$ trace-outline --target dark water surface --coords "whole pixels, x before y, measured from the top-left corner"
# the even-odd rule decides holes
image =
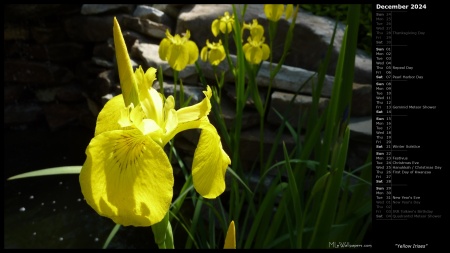
[[[8,177],[29,171],[53,167],[75,165],[82,165],[85,159],[85,149],[93,135],[93,130],[80,126],[74,125],[56,130],[49,130],[44,124],[5,130],[4,136],[5,140],[4,177],[4,248],[50,248],[54,249],[71,248],[101,248],[115,224],[109,219],[100,216],[87,205],[83,198],[78,181],[78,175],[64,175],[46,176],[6,181]],[[108,248],[156,248],[153,239],[151,228],[121,227]]]

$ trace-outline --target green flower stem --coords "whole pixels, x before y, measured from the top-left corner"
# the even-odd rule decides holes
[[[174,249],[173,238],[172,228],[170,223],[169,220],[169,213],[168,211],[162,221],[151,226],[154,236],[155,242],[158,246],[159,249]]]
[[[173,69],[174,85],[174,89],[173,94],[174,100],[175,102],[177,98],[176,97],[176,92],[178,80],[178,76],[179,72],[177,70]]]
[[[273,42],[276,34],[278,21],[273,21],[269,20],[269,45],[271,50],[270,57],[270,67],[272,66],[273,58]]]
[[[234,76],[236,75],[234,66],[232,61],[230,57],[229,48],[229,34],[222,34],[223,42],[225,53],[229,68],[230,69],[228,70],[232,72]]]
[[[237,15],[235,6],[233,4],[233,13],[235,17],[234,28],[234,41],[236,45],[237,67],[235,76],[236,94],[237,99],[236,104],[236,114],[232,129],[231,137],[232,158],[231,156],[233,166],[239,175],[243,175],[243,171],[240,158],[240,140],[242,116],[245,103],[248,94],[245,89],[245,76],[246,70],[244,53],[242,47],[241,30],[240,21]],[[241,200],[237,182],[233,179],[232,184],[232,193],[230,196],[230,219],[235,220],[239,220],[240,211],[239,204]]]
[[[297,15],[299,8],[298,4],[294,10],[291,23],[288,31],[286,35],[282,56],[275,69],[272,69],[273,57],[273,43],[277,30],[278,20],[277,22],[269,21],[269,36],[270,50],[271,48],[270,55],[270,64],[269,68],[270,74],[270,81],[268,87],[266,98],[265,102],[262,109],[264,113],[262,117],[260,117],[260,154],[261,158],[260,161],[263,174],[268,167],[269,167],[269,163],[266,164],[266,166],[262,166],[264,164],[263,160],[263,156],[264,148],[263,149],[264,141],[264,129],[263,125],[264,121],[264,115],[266,114],[270,99],[271,91],[274,79],[284,63],[286,57],[288,52],[291,47],[293,36],[293,31],[296,21]]]
[[[213,70],[216,81],[217,85],[218,84],[217,98],[217,103],[220,104],[223,84],[223,74],[221,79],[219,79],[217,72],[217,66],[215,65],[213,65]]]
[[[293,15],[292,20],[287,33],[286,35],[285,42],[282,55],[280,60],[277,65],[275,69],[272,69],[272,57],[273,43],[274,37],[276,33],[276,26],[277,22],[274,22],[270,21],[269,28],[270,46],[271,50],[270,59],[270,82],[268,88],[267,96],[265,101],[269,101],[269,97],[271,93],[272,84],[275,77],[281,68],[284,63],[286,57],[291,47],[292,42],[293,38],[294,29],[299,8],[298,4],[293,13]],[[268,104],[267,102],[264,106],[264,111],[268,110],[267,109]]]

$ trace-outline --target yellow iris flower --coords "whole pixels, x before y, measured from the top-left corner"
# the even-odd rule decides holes
[[[262,61],[268,59],[270,55],[270,49],[268,45],[264,43],[266,38],[263,36],[264,32],[264,28],[258,23],[256,19],[254,19],[252,24],[244,24],[243,29],[250,29],[250,35],[248,38],[247,42],[243,47],[244,54],[247,61],[253,64],[258,64]]]
[[[225,12],[223,16],[221,16],[217,19],[215,19],[212,23],[211,29],[214,36],[216,37],[219,33],[228,34],[232,32],[233,31],[234,21],[234,15],[230,15],[229,12]]]
[[[174,36],[171,35],[168,29],[166,31],[166,38],[163,39],[160,44],[158,53],[160,58],[165,61],[168,61],[169,64],[174,70],[179,71],[183,70],[188,64],[193,64],[198,58],[199,52],[198,48],[194,41],[189,40],[190,36],[190,32],[188,29],[183,37],[177,34]]]
[[[266,17],[270,20],[275,22],[279,21],[279,20],[283,14],[285,8],[285,4],[265,4],[264,6],[264,10]],[[286,7],[285,17],[288,19],[292,16],[293,10],[293,4],[287,4]]]
[[[292,16],[294,11],[294,7],[293,4],[288,4],[286,5],[285,18],[288,19]]]
[[[207,38],[206,45],[206,46],[202,48],[200,55],[202,60],[205,61],[209,61],[211,65],[218,66],[222,60],[223,61],[226,57],[226,55],[225,50],[222,44],[222,42],[220,39],[218,43],[212,42],[211,44]]]
[[[203,100],[197,104],[176,110],[173,96],[165,97],[152,87],[155,77],[156,69],[150,67],[145,73],[141,66],[133,73],[126,47],[118,22],[114,17],[113,34],[122,93],[109,100],[98,115],[95,133],[86,150],[87,158],[81,170],[79,178],[82,193],[88,204],[99,214],[112,219],[117,225],[150,226],[161,221],[169,210],[173,195],[174,176],[170,162],[163,148],[177,133],[184,130],[198,128],[202,129],[198,144],[194,154],[192,167],[193,183],[197,192],[206,198],[215,198],[225,191],[225,172],[231,161],[223,149],[220,138],[214,126],[209,121],[207,117],[211,108],[210,99],[212,89],[208,86]]]

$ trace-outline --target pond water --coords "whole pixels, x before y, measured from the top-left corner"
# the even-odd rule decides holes
[[[4,248],[9,249],[31,248],[38,249],[91,248],[101,248],[115,224],[109,219],[100,216],[87,205],[83,198],[78,181],[78,175],[64,175],[46,176],[6,181],[8,177],[28,171],[60,166],[79,165],[83,164],[85,157],[84,151],[93,135],[93,130],[80,126],[69,126],[62,129],[52,131],[41,125],[12,129],[5,129],[4,204]],[[134,227],[121,227],[108,248],[157,248],[154,242],[151,227],[138,228]]]

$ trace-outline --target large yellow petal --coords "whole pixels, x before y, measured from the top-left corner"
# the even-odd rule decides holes
[[[138,129],[131,130],[119,130],[104,132],[93,138],[86,150],[87,159],[82,168],[79,177],[82,192],[88,204],[100,215],[110,218],[116,223],[125,226],[150,226],[162,220],[169,209],[172,200],[174,179],[171,165],[163,149],[148,136],[144,136]]]
[[[216,129],[209,121],[207,115],[202,118],[194,121],[189,121],[178,124],[176,129],[171,134],[164,137],[164,144],[168,142],[176,134],[182,131],[190,129],[202,129],[196,150],[195,151],[192,167],[192,171],[194,187],[200,195],[206,198],[215,198],[225,191],[225,174],[227,167],[232,163],[228,155],[224,150],[219,136]]]
[[[95,136],[100,134],[106,131],[117,130],[122,128],[118,122],[121,118],[122,111],[125,109],[125,106],[122,94],[121,94],[114,97],[107,102],[102,109],[97,117],[97,121],[95,131]]]
[[[136,81],[133,72],[130,59],[128,53],[127,49],[120,27],[116,18],[114,17],[113,33],[116,57],[118,68],[120,82],[121,88],[125,103],[127,106],[131,103],[137,105],[139,101],[138,89]]]
[[[209,54],[209,61],[212,65],[216,66],[221,63],[220,62],[224,60],[226,56],[226,54],[223,47],[220,43],[220,41],[219,40],[219,44],[215,45],[215,48],[212,49]]]
[[[244,51],[246,60],[251,63],[254,64],[258,64],[260,63],[262,59],[263,53],[262,49],[252,46],[250,46],[246,48],[246,51]]]
[[[268,45],[266,44],[262,44],[261,47],[263,53],[262,58],[262,60],[267,60],[269,58],[270,54],[270,49]]]
[[[192,167],[192,174],[194,187],[199,194],[206,198],[216,198],[225,191],[225,175],[227,167],[232,163],[227,153],[223,149],[221,141],[216,129],[212,124],[204,124],[202,127],[201,133],[197,147],[195,151]]]

